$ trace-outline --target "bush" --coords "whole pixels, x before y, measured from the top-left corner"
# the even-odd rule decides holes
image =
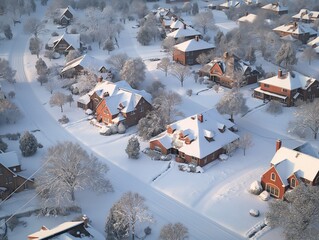
[[[118,133],[120,134],[124,134],[126,132],[126,128],[122,122],[120,122],[118,126]]]
[[[113,123],[110,127],[112,134],[114,134],[118,133],[118,129],[117,125],[114,124]]]
[[[282,108],[282,104],[280,102],[273,100],[269,102],[266,110],[267,112],[275,115],[281,114],[283,112]]]
[[[30,132],[26,131],[21,137],[19,141],[19,147],[21,151],[23,156],[26,157],[34,155],[36,152],[38,147],[38,143],[36,137],[32,134]]]
[[[193,94],[192,89],[188,89],[186,92],[187,96],[192,96],[192,92]]]

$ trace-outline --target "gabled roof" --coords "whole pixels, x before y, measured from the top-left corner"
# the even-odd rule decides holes
[[[288,7],[284,6],[283,7],[280,3],[276,2],[278,3],[271,3],[266,5],[262,7],[262,9],[269,10],[277,12],[288,11]]]
[[[289,90],[299,89],[299,88],[303,89],[307,89],[313,83],[318,80],[313,78],[303,75],[302,74],[297,72],[293,72],[293,74],[290,72],[286,73],[288,74],[283,74],[282,78],[277,75],[273,77],[264,80],[258,81],[261,83],[268,84],[274,86],[275,86]]]
[[[182,27],[168,34],[167,33],[167,37],[179,38],[183,37],[200,36],[201,36],[201,33],[192,28],[188,26]]]
[[[312,40],[307,43],[308,46],[314,47],[315,50],[318,54],[319,52],[319,36],[317,37],[316,38]]]
[[[284,183],[287,187],[288,183],[287,179],[294,173],[297,177],[300,177],[310,181],[313,181],[318,173],[319,169],[319,159],[317,158],[301,152],[284,147],[281,147],[275,154],[271,161],[271,163],[275,168],[279,175],[283,183]]]
[[[301,23],[297,22],[290,22],[292,23],[285,24],[275,28],[272,30],[277,31],[284,32],[292,34],[301,35],[308,33],[311,35],[317,35],[317,32],[310,27]]]
[[[257,19],[257,15],[253,14],[250,13],[250,14],[244,16],[238,19],[238,22],[245,22],[252,23]]]
[[[89,70],[93,72],[99,72],[103,67],[107,68],[105,63],[104,62],[89,55],[86,54],[68,62],[62,70],[61,73],[62,73],[73,68],[77,66],[81,66],[85,69]]]
[[[61,12],[60,18],[62,18],[68,10],[73,16],[73,18],[75,14],[75,10],[70,6],[66,7],[68,8],[60,9],[60,14]]]
[[[293,16],[291,17],[295,19],[306,20],[311,20],[319,18],[319,11],[310,11],[306,9],[301,9],[298,14],[297,14]]]
[[[53,45],[54,49],[58,43],[63,40],[64,40],[71,46],[75,49],[79,49],[80,47],[80,34],[66,34],[66,33],[60,36],[54,37],[53,41],[51,40],[54,46]]]
[[[178,29],[184,27],[184,24],[186,24],[178,19],[174,19],[171,21],[170,28],[174,29]]]
[[[239,138],[239,136],[229,130],[234,124],[219,114],[215,108],[213,108],[199,114],[194,115],[173,123],[168,126],[175,130],[172,134],[171,134],[166,131],[151,139],[150,141],[159,140],[167,149],[172,148],[178,148],[182,152],[190,156],[196,157],[201,159],[223,147]],[[181,132],[192,141],[190,144],[186,144],[183,140],[178,139]],[[219,129],[221,125],[225,126],[225,131],[221,132]],[[198,119],[201,114],[202,116],[202,122]],[[207,138],[213,138],[212,141],[207,140]]]
[[[207,42],[196,37],[196,39],[192,39],[176,45],[175,44],[174,48],[184,52],[197,51],[199,50],[212,49],[216,47],[214,45]]]
[[[7,168],[16,167],[16,166],[20,166],[21,164],[16,153],[17,152],[12,151],[10,152],[8,152],[0,153],[0,164],[1,164]]]

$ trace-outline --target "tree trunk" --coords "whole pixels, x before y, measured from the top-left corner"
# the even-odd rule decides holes
[[[315,132],[314,135],[314,139],[317,139],[317,132]]]
[[[61,104],[60,108],[61,106],[61,112],[63,112],[63,108]]]
[[[74,201],[75,201],[75,197],[74,190],[73,188],[71,191],[71,200]]]
[[[181,80],[181,87],[183,87],[183,80]]]

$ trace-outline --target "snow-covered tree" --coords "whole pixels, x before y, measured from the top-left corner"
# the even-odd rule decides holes
[[[29,44],[29,49],[31,53],[32,54],[37,55],[38,59],[39,58],[39,54],[41,49],[41,43],[40,39],[36,38],[31,38]]]
[[[148,140],[153,137],[164,131],[166,126],[165,122],[158,112],[157,110],[152,110],[154,111],[149,112],[145,117],[140,119],[137,126],[138,131],[138,135],[144,140]]]
[[[61,108],[61,112],[63,112],[63,106],[67,101],[67,97],[64,93],[60,92],[57,92],[53,93],[51,97],[49,102],[51,107],[57,106]]]
[[[147,92],[149,92],[153,97],[154,98],[155,98],[161,94],[162,94],[165,89],[165,85],[160,81],[157,80],[153,82],[152,83],[151,85],[147,87]]]
[[[165,58],[162,58],[160,62],[157,65],[157,69],[159,69],[164,72],[165,72],[165,76],[167,76],[168,71],[171,64],[171,62],[169,58],[167,57],[163,57]]]
[[[103,50],[107,50],[108,52],[108,54],[115,49],[113,40],[109,38],[105,41],[104,45]]]
[[[15,79],[14,77],[16,73],[16,71],[11,68],[9,62],[5,59],[0,58],[0,78],[2,78],[9,82],[10,83],[15,83]]]
[[[74,95],[70,94],[66,96],[66,100],[69,104],[70,108],[71,107],[71,103],[74,102],[73,96]]]
[[[82,95],[83,94],[87,93],[95,86],[97,81],[97,77],[96,75],[92,73],[88,73],[87,75],[82,75],[78,77],[76,85],[75,85],[78,90],[78,93]]]
[[[283,112],[282,102],[281,104],[280,102],[275,100],[271,100],[268,104],[267,108],[266,109],[267,112],[272,114],[277,115]]]
[[[108,215],[105,226],[105,232],[107,235],[106,240],[116,240],[127,239],[129,236],[129,226],[128,222],[124,219],[122,214],[117,214],[121,211],[121,207],[119,203],[120,202],[116,202],[111,208]]]
[[[107,63],[111,65],[111,66],[115,71],[120,72],[124,66],[125,62],[129,59],[128,55],[125,53],[120,53],[113,55],[109,57],[106,61]]]
[[[100,161],[94,156],[87,153],[79,144],[68,141],[64,142],[61,142],[49,148],[47,153],[44,158],[43,168],[40,175],[36,178],[36,190],[41,198],[43,208],[62,209],[66,206],[73,203],[75,199],[75,194],[76,190],[88,189],[102,193],[108,192],[113,190],[112,186],[109,180],[105,178],[105,175],[109,170],[108,166]]]
[[[182,12],[185,12],[186,14],[190,14],[192,9],[192,4],[189,2],[185,2],[182,7]]]
[[[308,60],[309,65],[311,65],[312,58],[313,60],[317,55],[317,54],[314,48],[310,47],[307,47],[303,52],[302,56],[307,60]]]
[[[256,58],[255,51],[254,47],[249,47],[248,51],[246,52],[245,59],[247,62],[248,60],[250,64],[254,64],[256,62]]]
[[[129,158],[134,159],[138,159],[139,157],[140,148],[140,144],[137,137],[136,136],[132,136],[129,140],[126,148],[125,151],[127,154]]]
[[[298,60],[296,57],[296,51],[291,42],[284,42],[281,46],[279,50],[276,54],[276,63],[280,66],[283,62],[286,69],[291,66],[296,64]]]
[[[46,74],[42,74],[44,75],[40,75],[37,77],[37,81],[41,84],[42,87],[43,83],[47,83],[48,82],[48,78]]]
[[[176,42],[174,38],[175,37],[167,37],[163,40],[162,44],[162,47],[166,50],[169,55],[172,55],[173,53],[174,46],[176,43]]]
[[[65,61],[66,63],[71,61],[81,56],[81,53],[77,50],[70,50],[67,55],[66,54]]]
[[[295,118],[290,123],[289,121],[288,132],[299,135],[300,133],[304,133],[301,135],[303,135],[308,131],[310,131],[313,135],[314,139],[317,139],[317,135],[319,130],[319,100],[315,98],[314,102],[310,103],[304,104],[297,108],[294,114]]]
[[[214,25],[214,17],[212,11],[203,11],[205,12],[200,12],[196,15],[194,17],[194,25],[202,29],[203,34],[206,34],[207,30],[212,29],[213,29]]]
[[[11,40],[13,36],[10,25],[9,24],[5,24],[2,26],[2,30],[6,38],[10,40],[10,38]]]
[[[145,72],[146,66],[142,59],[140,58],[133,58],[135,59],[130,59],[126,61],[120,73],[121,78],[127,81],[131,86],[131,87],[136,88],[139,84],[140,83],[145,80]]]
[[[150,29],[151,28],[145,27],[147,26],[142,26],[139,30],[137,34],[137,40],[141,45],[145,46],[149,45],[153,37],[152,33]]]
[[[19,147],[23,156],[26,157],[34,155],[36,152],[38,147],[38,143],[36,138],[33,134],[28,131],[25,131],[20,138],[19,143]]]
[[[202,53],[196,58],[196,62],[197,62],[202,65],[204,65],[211,61],[214,57],[214,51],[211,51],[207,53]]]
[[[269,202],[269,212],[267,212],[266,217],[268,221],[270,226],[275,227],[282,227],[286,240],[297,240],[301,239],[314,240],[318,238],[319,200],[319,190],[318,186],[307,185],[302,182],[291,191],[285,193],[285,201],[281,200],[277,200]]]
[[[34,17],[30,17],[25,21],[24,28],[24,32],[28,34],[33,34],[36,39],[37,39],[39,34],[43,33],[45,31],[45,27],[44,23],[40,20]]]
[[[126,192],[117,203],[117,208],[115,212],[117,217],[120,221],[112,225],[117,229],[128,229],[125,227],[129,226],[128,236],[133,240],[135,239],[136,231],[136,226],[140,223],[148,223],[146,222],[153,223],[153,217],[149,214],[147,205],[146,206],[144,197],[140,196],[138,193]]]
[[[234,122],[234,120],[233,116],[238,114],[247,112],[248,108],[246,104],[246,99],[244,98],[242,93],[237,89],[232,89],[232,90],[225,93],[220,100],[216,105],[216,108],[220,114],[229,114],[230,116],[230,120]]]
[[[0,155],[1,153],[1,152],[5,152],[7,150],[8,146],[2,139],[1,137],[0,140]]]
[[[160,236],[159,239],[162,240],[183,240],[188,238],[188,230],[183,224],[178,222],[174,224],[170,223],[163,226],[160,232]]]
[[[252,136],[249,134],[247,133],[245,134],[241,137],[240,138],[238,143],[238,147],[243,149],[244,155],[245,157],[246,149],[252,146],[253,144],[252,140]]]
[[[14,123],[21,117],[21,113],[18,107],[12,102],[7,99],[1,99],[0,102],[0,123],[6,122],[4,123]]]
[[[49,94],[53,94],[53,93],[59,86],[59,85],[55,79],[53,79],[49,78],[48,82],[45,84],[45,88],[51,93]]]
[[[35,67],[37,71],[38,76],[39,75],[43,75],[47,74],[48,70],[48,68],[45,62],[42,58],[39,58],[36,62]]]
[[[192,15],[195,15],[199,13],[199,7],[197,2],[194,2],[192,6]]]
[[[170,74],[176,78],[176,79],[180,81],[181,85],[182,88],[184,84],[184,82],[191,74],[191,72],[188,66],[184,66],[178,63],[175,63],[171,65],[170,70]]]

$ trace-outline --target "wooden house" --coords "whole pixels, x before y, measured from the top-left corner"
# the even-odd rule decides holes
[[[212,81],[226,87],[231,88],[237,83],[237,78],[238,78],[237,74],[242,77],[242,81],[240,82],[241,86],[256,83],[259,75],[259,72],[247,62],[244,61],[235,55],[231,55],[225,52],[223,58],[213,60],[209,63],[205,65],[199,70],[199,74],[201,77],[206,76]]]
[[[70,6],[67,6],[69,7],[63,9],[59,9],[57,12],[57,16],[54,21],[54,22],[63,26],[66,26],[70,24],[73,19],[75,15],[75,13],[74,9]]]
[[[303,24],[299,22],[290,22],[292,23],[285,24],[275,28],[272,30],[275,32],[281,37],[285,37],[289,35],[293,38],[299,40],[303,43],[306,44],[309,39],[317,36],[317,32],[310,27],[310,26]]]
[[[295,102],[299,99],[305,101],[311,101],[315,98],[319,97],[319,84],[317,80],[311,77],[306,76],[301,74],[297,72],[289,72],[284,75],[280,68],[277,75],[273,77],[259,81],[260,85],[258,88],[254,89],[254,97],[265,100],[275,100],[280,102],[288,106],[293,106]]]
[[[26,189],[29,189],[34,187],[34,181],[25,177],[21,175],[21,165],[16,153],[14,152],[7,152],[3,153],[0,153],[0,198],[3,200],[7,198],[12,192],[20,192]]]
[[[203,166],[213,161],[219,157],[219,155],[225,153],[226,146],[233,143],[239,139],[239,136],[234,133],[230,130],[234,127],[233,123],[222,116],[214,108],[204,112],[194,115],[168,125],[166,131],[156,136],[150,140],[150,149],[159,151],[163,154],[173,154],[177,162],[186,163],[191,163],[197,166]]]
[[[46,47],[47,49],[51,50],[67,55],[70,50],[77,50],[82,51],[82,44],[80,40],[80,34],[63,34],[63,35],[51,38],[47,44]]]
[[[204,53],[208,53],[216,48],[215,47],[215,46],[203,40],[201,40],[198,36],[194,38],[196,39],[192,39],[176,45],[174,46],[173,55],[173,60],[184,65],[191,65],[197,64],[199,63],[195,60],[200,54]]]
[[[293,16],[292,17],[294,21],[301,22],[299,21],[306,23],[312,23],[319,19],[319,11],[310,11],[306,9],[301,9],[298,14],[297,14]]]
[[[132,88],[126,81],[123,80],[115,83],[107,81],[98,82],[95,88],[87,94],[79,98],[78,103],[78,107],[85,109],[91,109],[95,115],[98,122],[102,122],[107,125],[112,124],[119,124],[121,121],[125,126],[129,127],[137,124],[140,119],[146,116],[147,112],[152,109],[152,99],[151,95],[143,90],[141,91]]]
[[[312,185],[319,185],[319,160],[317,156],[312,156],[308,154],[303,152],[299,149],[292,149],[281,146],[281,142],[279,139],[276,143],[276,152],[270,163],[270,168],[262,175],[261,180],[262,187],[266,190],[273,196],[283,200],[285,192],[296,187],[302,182]]]
[[[280,15],[287,14],[288,12],[288,7],[284,6],[278,2],[274,2],[276,3],[271,3],[267,4],[262,7],[260,7],[264,10],[269,11],[275,14]]]

